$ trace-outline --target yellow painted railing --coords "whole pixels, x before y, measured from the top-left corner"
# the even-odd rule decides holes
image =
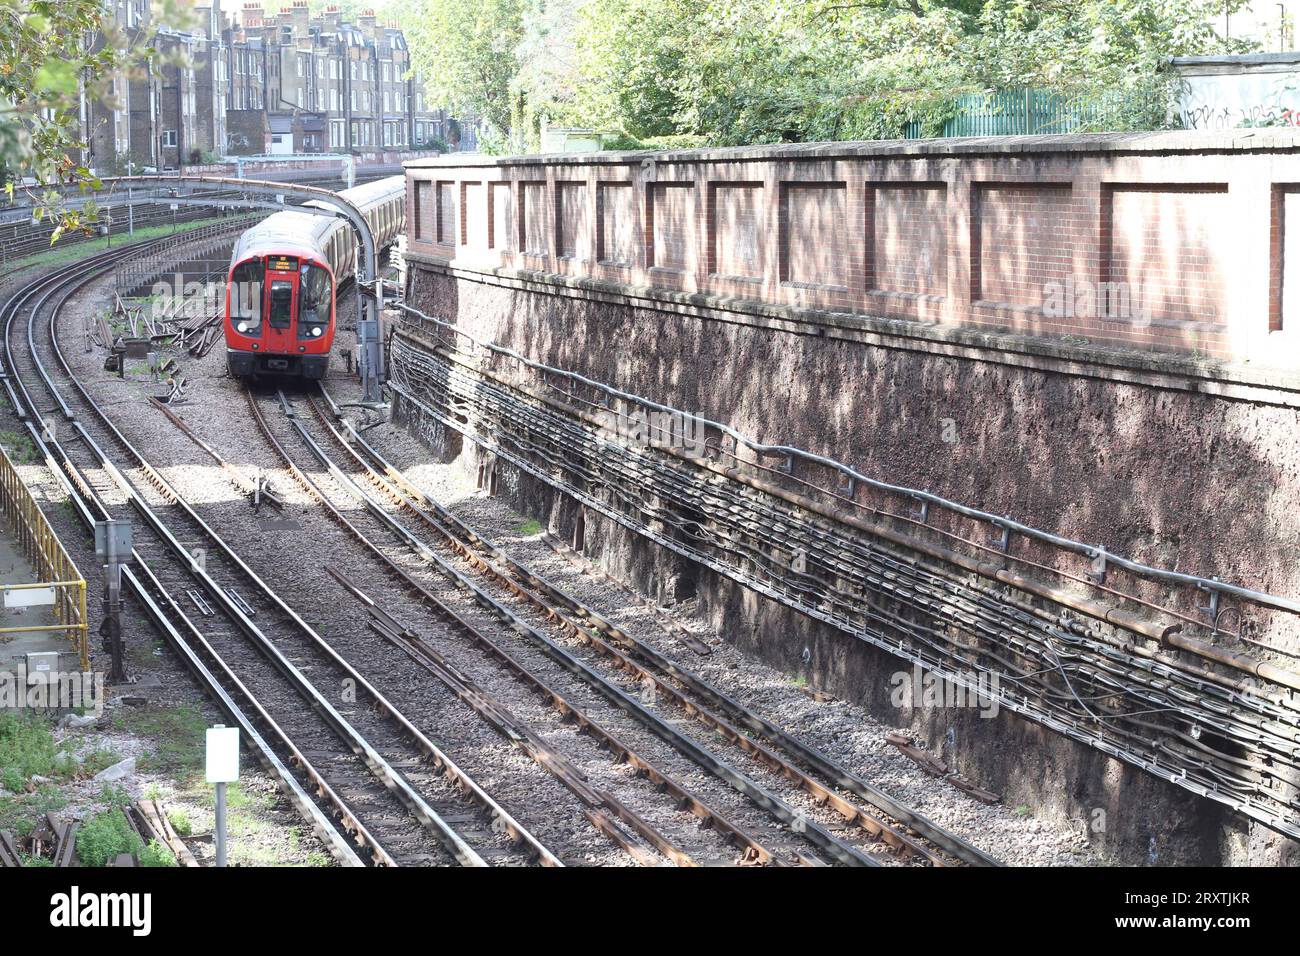
[[[26,604],[22,592],[47,590],[53,600],[40,599],[29,603],[36,605],[53,606],[54,622],[50,624],[0,628],[0,635],[36,632],[63,631],[78,650],[82,672],[89,671],[86,583],[4,450],[0,447],[0,508],[6,517],[9,531],[13,534],[38,578],[36,582],[0,583],[5,605]]]

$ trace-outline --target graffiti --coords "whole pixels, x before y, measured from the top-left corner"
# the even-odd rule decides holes
[[[1297,93],[1300,73],[1269,74],[1265,75],[1244,73],[1231,75],[1188,76],[1181,106],[1183,124],[1190,129],[1212,131],[1261,126],[1300,126],[1300,97]]]

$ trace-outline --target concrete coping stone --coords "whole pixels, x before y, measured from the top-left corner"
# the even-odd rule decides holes
[[[806,143],[676,150],[607,151],[506,156],[490,156],[479,154],[448,154],[435,158],[411,160],[402,164],[407,169],[429,168],[596,165],[634,165],[652,161],[673,163],[708,162],[819,161],[842,159],[866,159],[962,156],[999,156],[1065,154],[1199,154],[1203,153],[1300,152],[1300,131],[1287,128],[1249,128],[1219,131],[1189,130],[936,138],[928,139]]]

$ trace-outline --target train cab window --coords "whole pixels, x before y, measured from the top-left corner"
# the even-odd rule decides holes
[[[304,263],[300,270],[299,295],[298,335],[299,339],[319,338],[325,334],[330,319],[331,305],[331,280],[328,271],[322,267]]]
[[[270,290],[268,321],[271,329],[288,329],[292,316],[292,306],[293,284],[291,280],[272,280]]]
[[[236,331],[241,334],[251,336],[260,336],[261,329],[263,268],[260,260],[252,259],[238,264],[232,272],[229,292],[231,321]]]

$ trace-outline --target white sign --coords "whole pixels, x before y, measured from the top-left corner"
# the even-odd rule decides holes
[[[208,783],[226,783],[239,781],[239,732],[238,728],[217,726],[206,730],[206,771],[205,778]]]
[[[53,605],[56,599],[55,588],[52,586],[40,588],[24,588],[4,589],[4,607],[11,608]]]

